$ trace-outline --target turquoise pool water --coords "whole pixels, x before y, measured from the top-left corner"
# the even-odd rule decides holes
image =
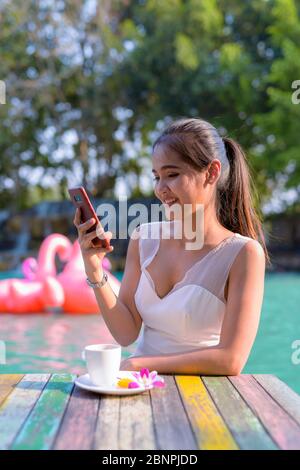
[[[78,373],[83,373],[84,367],[81,357],[81,351],[85,345],[97,342],[106,342],[112,340],[109,332],[100,315],[75,316],[56,314],[43,314],[39,315],[0,315],[0,338],[6,345],[6,365],[0,365],[0,373],[22,373],[66,371]],[[250,357],[242,373],[262,373],[275,374],[283,380],[300,394],[300,366],[292,363],[292,342],[300,338],[300,273],[281,274],[268,274],[266,278],[264,299],[259,330]],[[135,349],[135,344],[128,348],[123,348],[123,356],[126,357]],[[123,273],[115,273],[120,280]]]
[[[300,340],[300,273],[279,273],[266,275],[265,291],[260,325],[256,339],[249,358],[243,373],[271,373],[276,375],[281,378],[300,394],[300,364],[297,365],[292,363],[292,354],[294,351],[291,344],[296,340]]]

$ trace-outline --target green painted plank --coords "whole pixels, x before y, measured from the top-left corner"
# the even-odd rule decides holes
[[[72,374],[53,374],[42,393],[39,399],[24,425],[21,431],[13,443],[10,449],[17,450],[45,450],[50,449],[54,440],[69,400],[70,395],[74,386],[73,382],[76,376]]]
[[[3,450],[8,449],[16,436],[19,430],[31,411],[50,377],[50,374],[28,374],[22,379],[10,394],[0,409],[0,449]]]
[[[256,416],[247,405],[240,395],[226,377],[201,377],[213,399],[215,404],[219,410],[240,448],[244,450],[276,450],[278,448],[268,434]]]

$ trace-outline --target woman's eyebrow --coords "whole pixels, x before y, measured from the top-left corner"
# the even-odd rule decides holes
[[[166,169],[171,169],[169,168],[175,169],[173,168],[180,169],[180,167],[175,165],[165,165],[160,168],[161,170]],[[154,169],[152,169],[152,172],[156,172],[156,170]]]

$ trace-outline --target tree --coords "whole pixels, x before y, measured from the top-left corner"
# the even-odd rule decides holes
[[[273,130],[262,124],[268,116],[278,113],[277,102],[268,99],[271,90],[266,85],[274,79],[286,47],[279,36],[278,27],[283,35],[288,28],[291,36],[289,46],[293,53],[291,59],[295,70],[298,38],[296,33],[300,24],[294,0],[276,0],[268,2],[250,1],[239,2],[232,0],[221,1],[191,0],[187,1],[173,0],[162,2],[152,0],[145,2],[133,2],[128,8],[127,15],[120,25],[124,41],[129,41],[133,44],[131,53],[117,67],[115,73],[122,77],[122,102],[124,107],[135,110],[128,124],[128,137],[132,139],[138,129],[147,143],[151,143],[151,130],[167,115],[167,120],[181,116],[201,116],[215,124],[221,134],[228,134],[238,140],[246,150],[261,200],[267,201],[275,187],[271,184],[275,171],[286,172],[279,147],[277,164],[267,149],[267,144],[272,141]],[[286,77],[290,112],[290,77],[298,77],[296,71],[288,70]],[[294,109],[288,118],[292,123],[294,114],[299,112]],[[295,122],[294,142],[299,142]],[[289,20],[283,12],[286,6],[289,12]],[[279,25],[280,18],[285,18],[286,24]],[[285,147],[291,151],[290,144],[286,140]],[[293,181],[293,186],[299,179],[298,175]],[[281,139],[286,139],[281,128]],[[287,154],[287,161],[292,156]]]
[[[273,47],[280,51],[273,62],[269,74],[265,77],[264,84],[266,88],[268,109],[264,114],[258,113],[255,120],[259,128],[258,134],[261,140],[262,150],[261,155],[256,158],[262,161],[268,160],[269,164],[265,168],[266,174],[271,191],[279,188],[282,192],[292,188],[294,193],[292,200],[299,201],[300,193],[300,136],[299,132],[300,112],[300,104],[292,101],[292,97],[295,90],[292,86],[294,81],[300,80],[300,65],[299,61],[300,51],[300,21],[299,2],[292,0],[277,0],[271,11],[273,21],[268,29]]]
[[[0,108],[3,130],[0,136],[1,165],[0,175],[2,207],[15,193],[19,197],[12,200],[20,205],[28,204],[28,181],[40,171],[40,181],[36,182],[41,192],[49,174],[55,180],[62,198],[69,183],[83,183],[96,197],[111,196],[118,181],[126,181],[132,195],[151,194],[151,186],[142,184],[150,170],[151,143],[167,122],[181,116],[201,116],[216,125],[220,132],[236,138],[246,150],[263,203],[284,179],[284,187],[298,188],[300,179],[297,149],[298,145],[297,121],[300,107],[291,104],[291,82],[300,78],[298,62],[299,48],[299,0],[246,0],[242,2],[235,0],[118,0],[55,2],[17,0],[0,7],[2,26],[0,37],[0,74],[7,79],[9,104]]]
[[[0,177],[2,192],[1,204],[5,205],[14,193],[19,197],[12,201],[22,207],[27,206],[30,193],[28,181],[35,180],[35,184],[41,189],[45,186],[47,177],[52,176],[58,186],[63,185],[68,178],[77,172],[77,179],[90,189],[99,188],[97,195],[102,195],[112,190],[117,170],[113,165],[113,156],[121,150],[119,143],[113,136],[120,123],[114,116],[112,110],[116,104],[113,80],[106,80],[115,60],[112,54],[114,39],[105,22],[116,15],[112,2],[97,3],[94,10],[89,9],[89,2],[76,0],[70,5],[66,2],[28,1],[2,5],[1,14],[3,25],[0,38],[1,60],[1,75],[6,79],[9,104],[0,108],[3,131],[0,137],[1,162]]]

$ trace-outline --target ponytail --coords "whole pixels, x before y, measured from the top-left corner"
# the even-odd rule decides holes
[[[262,224],[259,216],[254,207],[253,198],[254,188],[249,169],[244,152],[238,143],[231,138],[225,137],[223,139],[230,168],[229,176],[223,187],[218,189],[219,193],[217,199],[217,212],[220,223],[228,229],[232,231],[259,241],[261,243],[265,253],[266,261],[270,264],[270,259],[268,253],[262,228]]]

